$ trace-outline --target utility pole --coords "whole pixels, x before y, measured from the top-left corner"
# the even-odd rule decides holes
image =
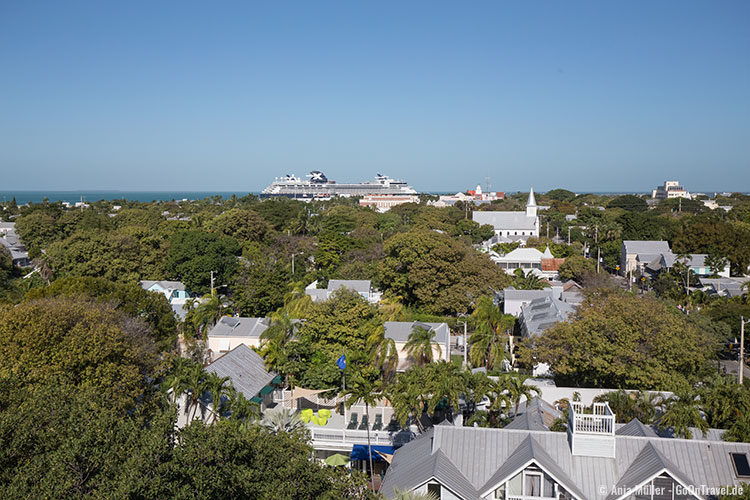
[[[464,334],[463,338],[464,342],[463,359],[463,367],[467,367],[468,366],[467,359],[468,348],[467,335],[467,321],[465,320],[458,320],[458,323],[462,323],[464,327]]]
[[[595,240],[597,247],[597,275],[600,271],[600,249],[598,245],[598,226],[599,225],[595,226]]]
[[[291,263],[292,269],[291,268],[292,274],[292,276],[294,276],[295,268],[295,253],[292,253],[292,259]]]
[[[744,327],[746,322],[743,316],[741,316],[741,334],[739,355],[738,364],[739,362],[738,373],[738,380],[739,384],[743,384],[744,360]],[[750,320],[746,321],[750,323]]]
[[[547,221],[546,224],[546,236],[548,240],[549,238],[549,221]]]
[[[210,271],[210,284],[212,298],[215,294],[214,283],[214,271]]]
[[[568,235],[567,244],[570,245],[571,243],[571,229],[569,225],[568,228]]]

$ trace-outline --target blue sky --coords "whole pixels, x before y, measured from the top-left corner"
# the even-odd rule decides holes
[[[575,2],[430,1],[140,2],[28,2],[0,0],[0,189],[259,190],[278,175],[321,170],[338,181],[365,181],[380,172],[408,180],[417,190],[462,190],[489,179],[493,190],[566,187],[578,191],[646,191],[673,177],[692,190],[750,190],[750,1]]]

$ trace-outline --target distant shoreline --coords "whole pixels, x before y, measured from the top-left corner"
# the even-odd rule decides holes
[[[105,190],[58,190],[54,191],[46,190],[5,190],[0,192],[0,202],[10,201],[15,196],[17,204],[22,205],[28,203],[40,203],[46,198],[51,202],[65,202],[73,204],[82,200],[86,202],[107,201],[124,199],[128,201],[144,202],[182,200],[199,200],[219,195],[223,198],[230,198],[233,194],[240,198],[249,194],[260,195],[260,191],[127,191]],[[606,196],[630,194],[641,195],[650,194],[650,192],[582,192],[577,194],[592,194]],[[433,195],[453,195],[460,190],[453,191],[439,191],[422,193]],[[710,191],[705,193],[713,195],[714,191]],[[506,194],[511,194],[515,191],[507,191]]]

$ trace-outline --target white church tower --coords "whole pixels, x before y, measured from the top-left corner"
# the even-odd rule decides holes
[[[537,217],[537,208],[538,208],[536,203],[534,194],[533,187],[531,187],[529,197],[526,206],[526,217]]]

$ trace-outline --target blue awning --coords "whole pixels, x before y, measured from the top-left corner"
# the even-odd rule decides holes
[[[378,452],[392,455],[395,451],[394,447],[381,445],[371,445],[372,453],[372,457],[373,461],[384,461],[384,459]],[[350,457],[351,460],[368,460],[368,446],[364,445],[354,444],[352,450]]]

